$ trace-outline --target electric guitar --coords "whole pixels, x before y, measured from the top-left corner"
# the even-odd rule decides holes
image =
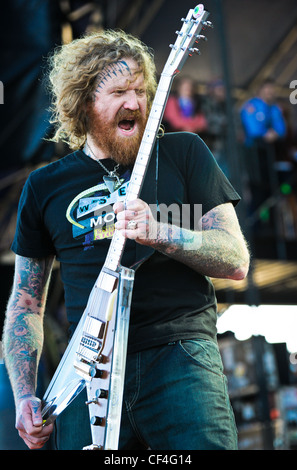
[[[121,259],[125,245],[125,238],[116,230],[111,241],[105,262],[90,294],[86,308],[43,398],[43,407],[42,412],[44,425],[52,423],[86,386],[87,391],[91,430],[93,443],[85,449],[118,449],[128,337],[130,309],[135,270],[121,266]],[[127,202],[138,198],[153,149],[173,79],[180,71],[188,56],[199,53],[196,44],[202,39],[207,39],[199,33],[207,27],[213,26],[207,19],[209,14],[200,3],[194,9],[190,9],[186,17],[182,19],[183,24],[181,30],[176,32],[177,36],[176,42],[170,45],[171,50],[160,79],[131,177],[126,197]]]

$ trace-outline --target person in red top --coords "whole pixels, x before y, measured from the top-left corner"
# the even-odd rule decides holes
[[[164,118],[165,126],[167,131],[186,131],[196,133],[201,133],[207,130],[207,121],[203,113],[199,109],[197,97],[194,91],[194,84],[192,79],[188,77],[184,77],[178,82],[177,93],[175,94],[171,94],[168,99],[164,114]]]

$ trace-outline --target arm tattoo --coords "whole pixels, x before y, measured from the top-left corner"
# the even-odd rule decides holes
[[[223,211],[221,210],[217,207],[216,207],[210,211],[203,216],[202,219],[202,226],[203,230],[223,229],[222,228],[222,227],[226,227],[226,223],[229,222],[231,223],[232,219],[228,219],[228,215],[226,212],[228,211]]]
[[[224,204],[213,209],[203,216],[202,221],[202,231],[195,232],[172,225],[163,224],[159,224],[159,229],[157,237],[152,244],[156,249],[169,256],[187,265],[196,271],[207,276],[226,278],[240,278],[242,268],[247,266],[249,261],[249,256],[246,244],[241,232],[237,218],[234,214],[233,206],[231,204]]]
[[[43,343],[43,315],[45,307],[46,297],[50,274],[53,258],[39,260],[17,256],[13,290],[8,304],[4,328],[3,340],[5,363],[8,370],[16,400],[35,393],[37,369]]]

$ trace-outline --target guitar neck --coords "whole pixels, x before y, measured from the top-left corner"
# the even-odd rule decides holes
[[[171,86],[171,84],[174,76],[162,74],[158,86],[143,136],[131,176],[126,197],[126,201],[130,201],[138,198],[141,190],[150,159],[153,149],[155,141],[160,125]],[[118,271],[125,246],[125,238],[116,230],[113,236],[107,255],[104,266],[104,268],[113,271]]]
[[[159,83],[145,129],[132,174],[130,181],[126,200],[129,201],[139,197],[139,196],[150,159],[158,131],[160,126],[172,81],[174,77],[162,75],[160,79]]]
[[[205,40],[205,36],[199,34],[202,28],[210,27],[212,23],[205,21],[209,13],[205,10],[203,4],[198,4],[195,9],[189,10],[187,17],[181,21],[184,23],[181,31],[177,31],[178,37],[174,45],[170,45],[171,51],[163,70],[148,119],[130,180],[126,198],[126,202],[138,198],[141,190],[161,121],[173,79],[181,69],[188,56],[200,51],[195,46],[201,38]],[[118,272],[122,255],[125,247],[125,238],[117,231],[115,231],[110,246],[104,266],[104,269]]]

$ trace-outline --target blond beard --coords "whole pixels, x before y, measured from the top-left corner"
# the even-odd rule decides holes
[[[138,134],[132,137],[120,137],[116,134],[117,124],[121,118],[116,119],[113,125],[101,121],[93,110],[90,110],[88,116],[90,124],[89,133],[94,141],[106,155],[118,163],[125,166],[131,165],[135,162],[141,142],[147,119],[143,117],[139,111],[133,112],[120,112],[119,114],[122,119],[125,115],[132,117],[137,121],[139,128]]]

